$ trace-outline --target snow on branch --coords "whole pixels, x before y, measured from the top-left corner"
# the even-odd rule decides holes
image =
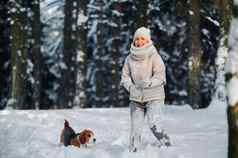
[[[229,54],[228,59],[226,65],[226,73],[227,77],[229,77],[227,82],[228,96],[229,105],[231,105],[232,106],[237,104],[238,102],[238,92],[237,94],[238,86],[238,19],[233,19],[231,26],[229,40]]]
[[[215,25],[219,27],[220,25],[220,23],[216,20],[215,20],[208,16],[204,16],[204,18],[205,18]]]

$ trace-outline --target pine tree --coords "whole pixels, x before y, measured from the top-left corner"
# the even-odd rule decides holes
[[[201,92],[199,92],[201,97],[202,102],[199,106],[199,108],[205,108],[209,106],[214,95],[215,91],[215,81],[217,76],[215,60],[216,59],[219,40],[219,26],[220,26],[218,13],[211,1],[201,1],[200,18],[201,16],[200,23],[200,38],[202,49],[201,63],[200,80],[199,78]]]
[[[23,109],[26,103],[25,104],[26,88],[26,75],[27,53],[27,33],[26,12],[27,11],[26,4],[23,0],[18,0],[9,2],[10,3],[11,27],[11,58],[12,70],[11,77],[12,75],[11,94],[11,99],[9,102],[9,106],[16,108]]]
[[[60,95],[59,100],[59,105],[61,108],[66,107],[73,107],[74,99],[76,92],[76,68],[77,48],[77,37],[78,39],[77,32],[77,25],[79,10],[78,4],[79,6],[79,4],[77,0],[66,0],[65,3],[64,12],[65,16],[64,21],[64,26],[63,47],[63,62],[65,66],[62,70],[61,85]]]
[[[126,55],[128,55],[129,51],[130,44],[132,40],[132,33],[135,29],[131,27],[133,24],[133,20],[134,15],[131,8],[135,5],[131,2],[127,1],[120,1],[116,2],[112,0],[112,1],[109,2],[110,4],[106,10],[107,14],[109,20],[107,25],[108,25],[110,33],[110,36],[106,37],[109,39],[108,46],[107,50],[110,55],[108,60],[108,64],[109,64],[108,68],[110,68],[108,79],[107,83],[109,83],[106,88],[110,90],[107,93],[107,95],[110,95],[110,100],[109,98],[108,104],[112,106],[121,107],[128,106],[128,99],[125,90],[120,86],[121,72],[122,68]],[[130,14],[132,16],[127,16]]]
[[[202,63],[202,56],[203,52],[201,44],[200,27],[201,20],[200,13],[201,5],[200,0],[193,0],[191,1],[190,2],[190,8],[189,12],[190,18],[190,25],[191,45],[189,57],[189,64],[188,62],[189,70],[188,85],[189,101],[190,105],[194,108],[198,108],[202,103],[202,99],[200,94],[201,90],[201,83],[200,83]]]
[[[9,12],[8,1],[6,0],[4,0],[0,2],[0,109],[5,108],[7,104],[8,100],[10,96],[9,91],[11,83],[10,80],[10,76],[11,72],[10,67],[10,59],[11,55],[10,50],[10,29]]]
[[[88,22],[89,26],[88,37],[88,56],[87,64],[88,62],[86,80],[87,78],[87,89],[86,93],[88,98],[87,105],[89,107],[99,107],[128,106],[128,99],[123,88],[119,84],[122,65],[124,62],[125,57],[129,52],[129,47],[132,37],[132,32],[134,33],[133,21],[134,15],[132,9],[134,5],[132,1],[119,1],[121,2],[111,0],[106,2],[101,0],[97,0],[93,1],[90,1],[88,10],[89,14],[89,18]]]
[[[5,58],[3,58],[4,48],[4,35],[5,25],[4,20],[5,20],[3,16],[4,10],[5,9],[4,6],[3,2],[1,0],[0,7],[0,16],[1,14],[0,19],[0,81],[4,81],[3,80],[3,64],[4,66],[3,62],[4,63],[3,59]],[[4,83],[0,82],[0,94],[2,93],[3,85],[3,84]],[[0,99],[1,101],[1,97]]]
[[[89,30],[88,33],[88,49],[87,72],[86,76],[87,88],[86,92],[87,100],[87,107],[95,107],[106,106],[106,102],[107,102],[109,97],[105,95],[104,89],[105,90],[106,90],[104,87],[106,82],[105,81],[107,74],[106,75],[107,72],[104,65],[105,63],[105,56],[107,55],[104,45],[105,47],[105,38],[103,37],[107,37],[108,33],[108,31],[106,25],[107,21],[105,13],[105,2],[102,0],[93,0],[87,5],[89,6],[88,11],[89,20],[88,23]]]
[[[42,95],[42,104],[45,106],[40,108],[54,108],[54,109],[58,108],[58,102],[60,88],[60,84],[62,75],[62,70],[65,66],[62,56],[63,52],[63,39],[64,17],[64,0],[55,0],[51,1],[41,1],[41,10],[42,32],[43,36],[42,41],[42,51],[41,49],[43,61],[42,68],[42,90],[43,88]],[[53,12],[55,14],[52,14],[52,10]]]
[[[41,44],[41,36],[42,38],[41,30],[40,11],[40,0],[35,0],[31,2],[32,4],[32,37],[33,41],[32,48],[33,68],[33,72],[34,82],[32,83],[33,85],[33,103],[35,108],[38,109],[40,108],[38,107],[42,104],[41,100],[42,84],[42,63]]]
[[[78,3],[79,9],[79,15],[77,24],[78,26],[78,39],[77,58],[77,64],[76,68],[77,74],[76,88],[75,105],[81,107],[85,107],[87,102],[86,93],[86,82],[87,62],[87,40],[88,26],[87,28],[88,21],[87,23],[88,19],[87,14],[88,14],[87,9],[88,0],[83,0],[85,1],[79,1],[79,5]]]

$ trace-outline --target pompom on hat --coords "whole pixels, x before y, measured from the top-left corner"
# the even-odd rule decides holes
[[[142,27],[138,28],[134,34],[133,41],[137,38],[139,37],[143,37],[151,41],[151,33],[150,29],[149,29],[145,27]]]

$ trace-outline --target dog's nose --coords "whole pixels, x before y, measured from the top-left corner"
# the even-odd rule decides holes
[[[96,142],[96,138],[93,138],[93,142]]]

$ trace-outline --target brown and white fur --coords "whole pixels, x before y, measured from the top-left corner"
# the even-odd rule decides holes
[[[68,146],[71,145],[80,148],[82,146],[88,147],[86,146],[91,143],[95,143],[96,141],[95,137],[94,139],[94,135],[93,131],[89,130],[90,129],[85,129],[81,132],[80,133],[76,133],[72,127],[70,127],[69,123],[66,119],[64,123],[64,128],[62,130],[60,137],[60,143],[64,145],[64,146]]]

